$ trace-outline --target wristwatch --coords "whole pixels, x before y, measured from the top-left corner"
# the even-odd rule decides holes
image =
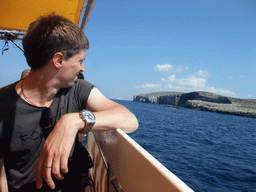
[[[83,110],[80,111],[79,114],[81,118],[85,123],[85,127],[83,132],[86,133],[88,133],[92,128],[95,123],[95,117],[93,113],[91,111],[83,109]]]

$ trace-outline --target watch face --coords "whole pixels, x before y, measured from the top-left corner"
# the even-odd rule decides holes
[[[89,111],[83,111],[83,115],[87,122],[88,123],[94,123],[95,122],[95,118],[94,114]]]
[[[89,119],[94,120],[94,115],[90,114],[92,113],[88,113],[86,114]]]

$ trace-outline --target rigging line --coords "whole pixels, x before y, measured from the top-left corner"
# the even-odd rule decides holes
[[[10,39],[12,42],[13,43],[22,51],[24,52],[24,49],[18,45],[19,44],[12,39]]]
[[[2,55],[5,53],[3,52],[9,50],[8,40],[6,40],[4,45],[2,49]],[[6,47],[6,48],[5,49],[5,47]]]
[[[9,41],[10,41],[17,47],[22,51],[24,52],[24,49],[18,45],[19,44],[15,41],[13,40],[17,39],[20,40],[22,39],[18,36],[21,35],[25,35],[20,32],[20,30],[17,34],[17,31],[10,31],[4,30],[6,31],[0,30],[0,34],[1,34],[0,38],[4,40],[5,40],[5,44],[3,48],[2,49],[2,56],[4,52],[5,51],[9,50],[8,40]]]

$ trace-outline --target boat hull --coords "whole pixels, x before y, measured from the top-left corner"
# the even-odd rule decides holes
[[[176,176],[139,145],[125,133],[119,129],[115,131],[106,131],[90,133],[88,134],[86,147],[93,160],[94,166],[90,171],[91,177],[93,178],[97,192],[106,191],[114,191],[137,192],[145,191],[150,192],[163,191],[194,191],[190,188]]]

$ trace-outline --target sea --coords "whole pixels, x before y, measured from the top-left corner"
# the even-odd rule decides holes
[[[206,192],[256,192],[256,119],[231,115],[181,108],[182,109],[168,108],[163,105],[121,100],[113,100],[123,105],[135,114],[139,122],[139,129],[128,135],[132,138],[174,174],[195,191]]]

